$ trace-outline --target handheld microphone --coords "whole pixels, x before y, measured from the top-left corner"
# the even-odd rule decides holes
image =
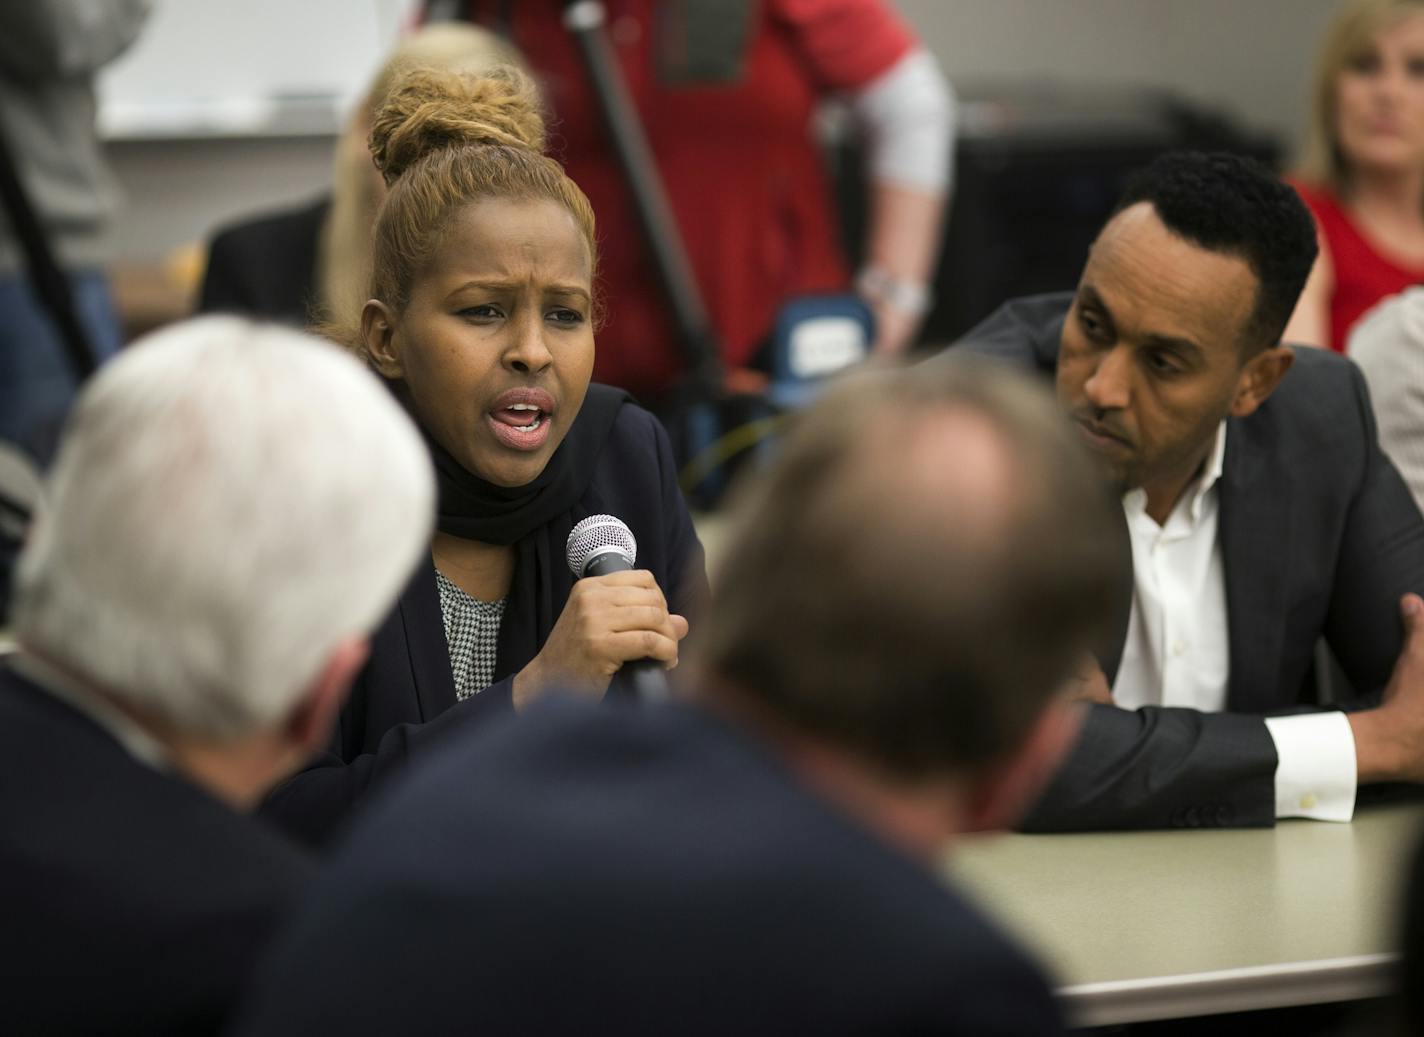
[[[566,555],[569,567],[575,577],[600,576],[615,572],[629,571],[635,568],[637,547],[634,535],[625,523],[611,515],[600,514],[587,517],[573,527],[566,542]],[[626,662],[619,671],[626,674],[639,700],[654,701],[667,698],[669,694],[665,673],[661,663],[651,659]]]

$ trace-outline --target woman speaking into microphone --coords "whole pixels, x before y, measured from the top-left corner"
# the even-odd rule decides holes
[[[270,795],[263,811],[296,836],[320,844],[361,795],[412,757],[493,715],[522,708],[552,687],[603,696],[624,663],[647,658],[674,665],[689,613],[708,595],[703,556],[680,492],[667,442],[659,424],[621,391],[590,383],[597,312],[595,218],[584,194],[543,151],[544,129],[532,84],[516,70],[500,69],[481,78],[429,71],[411,72],[376,114],[369,143],[389,190],[374,227],[370,297],[351,327],[337,330],[392,387],[424,434],[437,472],[441,501],[431,552],[372,641],[371,656],[342,713],[331,750]],[[637,569],[575,581],[565,559],[565,541],[576,522],[598,512],[626,521],[638,543]]]

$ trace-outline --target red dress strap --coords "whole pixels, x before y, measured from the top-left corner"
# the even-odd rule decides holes
[[[1424,266],[1406,266],[1383,255],[1354,222],[1340,200],[1329,189],[1291,182],[1314,215],[1323,246],[1328,250],[1334,273],[1334,288],[1329,304],[1331,349],[1344,354],[1350,331],[1358,320],[1377,303],[1413,285],[1424,283]]]

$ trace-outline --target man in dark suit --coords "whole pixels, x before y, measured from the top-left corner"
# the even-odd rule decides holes
[[[1060,401],[1121,492],[1134,561],[1134,602],[1117,650],[1102,653],[1096,696],[1079,745],[1025,824],[1036,829],[1268,825],[1279,815],[1349,820],[1359,784],[1424,778],[1424,669],[1401,653],[1405,632],[1420,626],[1414,591],[1424,589],[1424,523],[1400,477],[1378,446],[1367,393],[1357,368],[1337,355],[1278,344],[1315,255],[1314,224],[1294,192],[1258,166],[1229,156],[1181,154],[1161,158],[1135,181],[1095,243],[1076,292],[1014,300],[966,336],[964,348],[1014,359],[1055,375]],[[1321,638],[1328,642],[1356,693],[1345,712],[1313,708],[1313,660]]]
[[[719,608],[703,621],[687,699],[643,707],[549,703],[432,759],[360,822],[313,899],[268,961],[237,1032],[250,1034],[599,1033],[624,1034],[1044,1034],[1059,1028],[1050,992],[1033,966],[933,872],[953,833],[1010,822],[1070,737],[1075,713],[1054,694],[1104,619],[1121,558],[1103,534],[1113,507],[1048,397],[1014,376],[969,358],[936,377],[889,369],[849,380],[797,424],[767,476],[742,501],[718,582]]]
[[[14,1034],[215,1033],[247,978],[258,951],[309,875],[305,854],[242,814],[323,741],[352,676],[364,661],[366,638],[400,588],[430,533],[434,483],[420,437],[381,386],[340,350],[299,334],[215,317],[169,329],[129,348],[88,385],[70,419],[42,510],[19,560],[12,623],[19,649],[0,663],[0,1027]]]

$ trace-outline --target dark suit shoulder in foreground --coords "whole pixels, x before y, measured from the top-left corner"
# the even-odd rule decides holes
[[[0,666],[0,914],[5,932],[0,957],[0,1029],[14,1034],[199,1034],[217,1031],[247,980],[256,956],[310,872],[306,857],[252,820],[238,815],[187,783],[140,763],[90,719]]]
[[[1037,970],[950,888],[811,796],[762,750],[705,714],[692,708],[547,703],[519,720],[485,729],[476,743],[439,753],[361,820],[316,895],[266,963],[240,1034],[516,1032],[739,1034],[1037,1034],[1058,1032],[1056,1008]]]

